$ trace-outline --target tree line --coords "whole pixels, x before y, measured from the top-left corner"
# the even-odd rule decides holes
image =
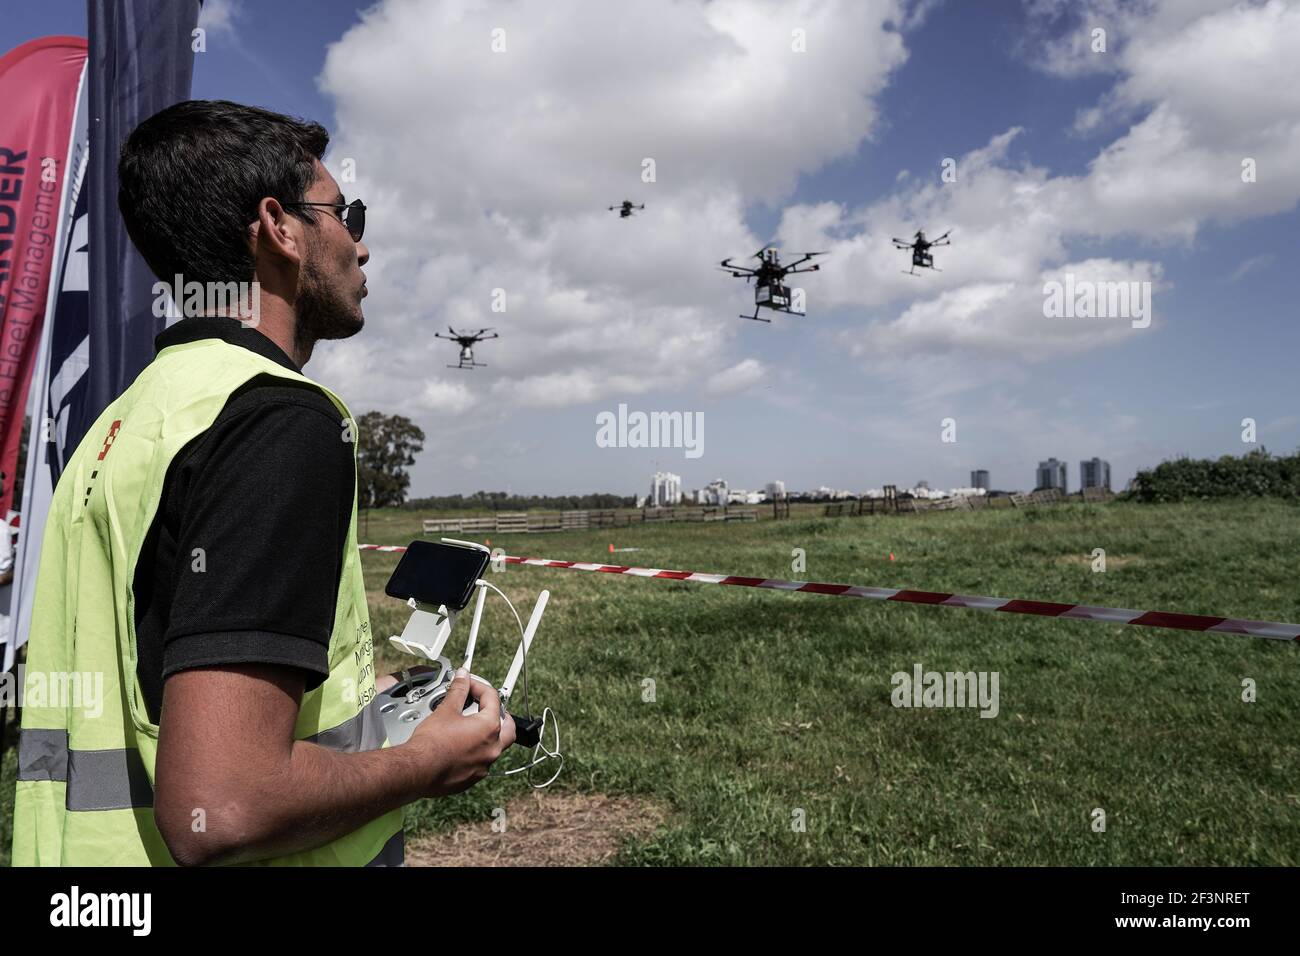
[[[502,491],[479,491],[469,495],[439,495],[407,500],[410,478],[407,470],[423,447],[425,436],[422,430],[405,416],[370,411],[358,418],[358,508],[364,510],[383,507],[401,507],[412,510],[523,511],[533,509],[571,510],[576,509],[610,509],[635,506],[635,497],[601,493],[557,496],[533,495],[515,495]]]

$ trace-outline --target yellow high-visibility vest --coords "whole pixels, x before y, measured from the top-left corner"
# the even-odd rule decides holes
[[[137,562],[158,509],[169,464],[190,441],[211,427],[233,392],[256,375],[268,374],[319,388],[339,409],[341,441],[345,425],[356,428],[340,397],[310,379],[242,346],[208,338],[165,347],[127,390],[103,412],[70,459],[54,493],[43,540],[29,640],[26,673],[28,688],[45,683],[41,700],[29,692],[22,713],[12,859],[13,865],[175,865],[153,819],[153,798],[159,727],[150,721],[138,678],[133,586]],[[348,753],[387,746],[383,723],[370,705],[376,693],[372,639],[357,540],[355,494],[328,650],[329,678],[303,696],[294,737]],[[400,809],[377,817],[357,830],[319,848],[264,861],[271,865],[400,865],[403,815]],[[89,707],[76,691],[79,681],[99,681],[102,674],[102,699]]]

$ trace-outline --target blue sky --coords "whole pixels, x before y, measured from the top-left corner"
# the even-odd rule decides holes
[[[194,96],[229,98],[323,121],[335,138],[328,165],[355,158],[359,181],[344,188],[370,204],[367,326],[355,339],[323,346],[306,370],[353,405],[410,415],[429,437],[413,473],[413,495],[507,488],[521,492],[644,491],[657,464],[697,488],[718,476],[747,489],[779,477],[790,487],[965,486],[970,469],[988,468],[996,488],[1031,488],[1039,458],[1066,459],[1075,488],[1080,458],[1109,458],[1116,486],[1168,456],[1242,454],[1241,419],[1255,418],[1261,443],[1278,453],[1300,447],[1294,356],[1300,354],[1294,253],[1300,192],[1300,110],[1292,74],[1299,5],[1041,0],[677,5],[626,4],[616,18],[599,5],[382,1],[364,21],[353,2],[211,0],[208,50],[196,57]],[[809,317],[743,323],[751,292],[712,266],[771,241],[785,249],[830,248],[822,273],[806,277]],[[1113,319],[1066,329],[1041,316],[1042,278],[1059,269],[1113,281],[1153,278],[1155,321],[1144,330]],[[687,460],[682,450],[597,448],[595,416],[622,403],[635,410],[704,412],[705,455]],[[10,10],[0,25],[0,48],[53,32],[84,33],[83,4],[62,0]],[[953,245],[936,251],[943,273],[903,278],[906,258],[887,243],[911,224],[953,233]],[[451,371],[455,347],[430,336],[448,324],[497,327],[502,337],[477,351],[487,369]],[[646,214],[621,222],[603,209],[624,196],[647,202]],[[1242,156],[1258,158],[1259,182],[1238,184]],[[504,315],[487,307],[491,288],[506,288],[512,305]],[[508,50],[492,55],[487,36],[496,25],[507,30]],[[657,157],[658,182],[640,182],[640,157]],[[1097,24],[1108,30],[1104,55],[1085,46]],[[939,182],[943,158],[957,160],[958,183]],[[806,29],[807,52],[789,51],[793,28]],[[940,441],[942,419],[956,420],[957,442]]]

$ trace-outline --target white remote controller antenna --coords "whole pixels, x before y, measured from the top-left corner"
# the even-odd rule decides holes
[[[474,583],[478,593],[466,647],[466,655],[462,666],[467,670],[472,669],[474,652],[487,590],[487,586],[481,579]]]
[[[503,700],[510,697],[524,663],[527,654],[545,608],[549,599],[549,591],[544,590],[540,593],[534,608],[520,644],[517,650],[505,680],[500,689],[500,695]]]

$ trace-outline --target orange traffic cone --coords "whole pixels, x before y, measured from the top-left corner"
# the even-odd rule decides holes
[[[891,551],[889,555],[889,559],[891,562],[896,560],[895,557],[894,553]]]
[[[608,547],[608,551],[612,554],[615,551],[613,543],[610,543]]]

